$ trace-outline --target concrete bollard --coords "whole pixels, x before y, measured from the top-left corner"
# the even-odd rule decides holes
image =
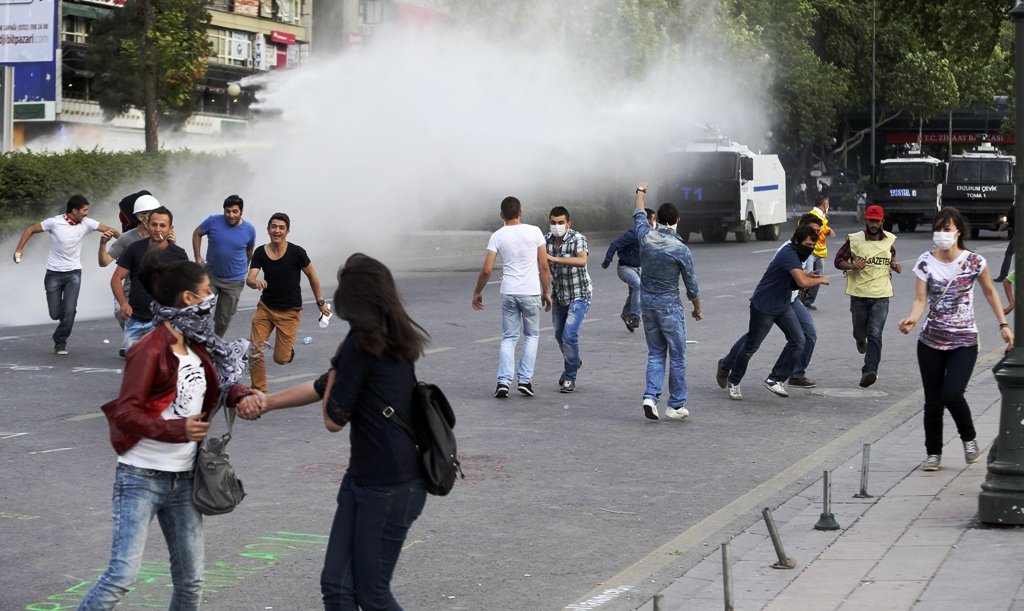
[[[723,586],[724,594],[724,607],[725,611],[734,611],[733,588],[733,579],[729,543],[722,543]]]
[[[814,529],[823,531],[838,530],[840,527],[836,521],[831,511],[831,476],[830,471],[823,471],[823,510],[818,522],[814,525]]]
[[[665,611],[664,598],[664,594],[655,594],[653,601],[653,611]]]
[[[769,508],[764,508],[762,514],[764,518],[774,547],[778,558],[777,562],[772,564],[770,568],[781,569],[791,569],[797,566],[796,561],[786,555],[771,512]]]
[[[868,484],[868,480],[871,444],[864,442],[862,452],[862,462],[860,484],[860,490],[857,494],[853,495],[853,498],[874,498],[867,492]]]

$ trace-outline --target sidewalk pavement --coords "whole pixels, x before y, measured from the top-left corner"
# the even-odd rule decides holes
[[[860,490],[861,452],[832,472],[832,512],[841,529],[833,531],[814,530],[823,510],[823,482],[821,478],[772,512],[786,555],[798,563],[794,570],[770,568],[778,559],[763,519],[730,540],[734,610],[797,611],[947,611],[979,610],[1024,611],[1024,527],[991,527],[977,521],[978,494],[987,472],[985,459],[973,465],[965,465],[961,442],[947,414],[944,429],[947,440],[940,472],[924,472],[917,469],[925,457],[920,412],[870,446],[870,471],[867,491],[873,498],[851,498]],[[725,610],[721,549],[717,549],[662,591],[662,610]],[[998,430],[1001,397],[992,373],[986,367],[972,379],[967,396],[975,416],[979,444],[987,451]],[[652,611],[653,599],[639,609]]]

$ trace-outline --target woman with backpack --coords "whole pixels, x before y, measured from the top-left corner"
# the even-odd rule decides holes
[[[430,336],[409,317],[401,302],[390,270],[380,262],[358,252],[350,257],[338,274],[338,286],[334,297],[335,309],[351,328],[331,361],[331,368],[319,378],[282,391],[244,401],[239,408],[239,416],[252,420],[269,411],[321,402],[325,428],[334,433],[350,423],[351,456],[338,493],[338,506],[333,522],[321,578],[321,588],[325,611],[365,609],[401,610],[390,589],[391,578],[409,528],[419,516],[425,504],[427,492],[420,468],[419,454],[412,438],[381,412],[381,402],[411,421],[414,388],[416,384],[414,363],[422,354]]]
[[[925,318],[920,331],[917,352],[924,393],[924,427],[927,458],[920,468],[925,471],[939,471],[942,455],[944,410],[950,411],[963,445],[966,463],[972,464],[981,458],[970,409],[964,395],[978,356],[978,333],[973,298],[975,283],[979,283],[983,294],[998,321],[1000,333],[1008,348],[1013,342],[1013,333],[1008,324],[997,292],[993,285],[986,260],[981,255],[965,249],[963,236],[968,233],[966,222],[958,210],[947,207],[938,212],[933,223],[933,240],[935,249],[922,254],[913,267],[917,276],[915,297],[910,314],[898,323],[902,334],[908,334],[923,314]]]

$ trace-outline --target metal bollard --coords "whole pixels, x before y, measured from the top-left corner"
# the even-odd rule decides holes
[[[874,498],[867,491],[871,444],[864,442],[862,452],[862,461],[860,485],[860,490],[857,494],[853,495],[853,498]]]
[[[772,564],[770,568],[781,569],[794,569],[797,565],[796,561],[786,555],[772,515],[769,508],[764,508],[762,514],[764,518],[774,547],[778,558],[777,562]]]
[[[655,594],[653,601],[653,611],[665,611],[664,600],[664,594]]]
[[[831,476],[830,471],[823,471],[823,510],[818,522],[814,525],[814,529],[819,530],[838,530],[840,527],[836,521],[831,511]]]
[[[729,543],[722,543],[723,584],[724,594],[724,607],[725,611],[734,611],[733,588],[733,579]]]

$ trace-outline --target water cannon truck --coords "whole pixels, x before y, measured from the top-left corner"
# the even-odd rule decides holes
[[[956,207],[968,221],[972,238],[977,238],[981,229],[996,230],[1015,201],[1014,169],[1015,157],[1002,153],[983,138],[979,138],[979,145],[971,150],[951,157],[945,185],[942,194],[942,207]]]
[[[668,202],[675,203],[680,215],[677,232],[687,242],[692,232],[700,232],[705,242],[723,242],[731,231],[739,242],[747,242],[754,238],[769,241],[778,239],[783,225],[786,221],[786,179],[783,167],[776,155],[754,153],[746,146],[721,137],[715,137],[674,146],[667,151],[658,170],[655,195],[652,207]]]
[[[894,226],[898,226],[901,232],[912,232],[922,223],[930,224],[939,209],[942,195],[942,184],[945,174],[945,163],[936,158],[922,154],[918,149],[913,148],[908,152],[895,158],[881,160],[876,179],[876,184],[871,197],[871,203],[882,206],[885,210],[884,229],[890,232]]]

